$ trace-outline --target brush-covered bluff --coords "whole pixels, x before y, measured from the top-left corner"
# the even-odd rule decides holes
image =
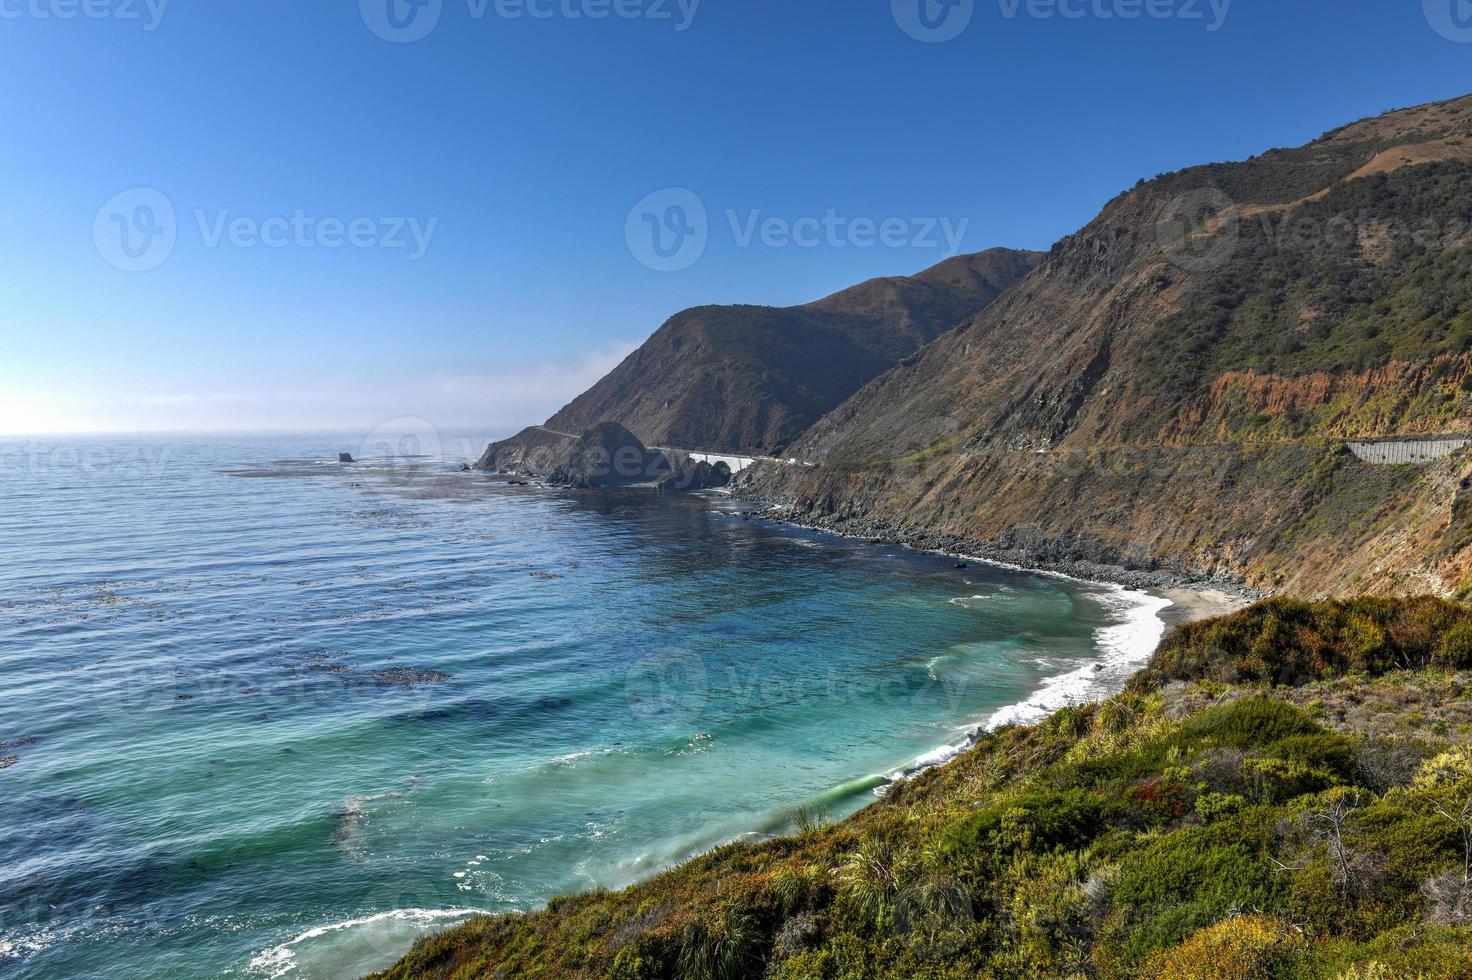
[[[1472,975],[1472,749],[1472,612],[1457,604],[1426,597],[1310,604],[1274,599],[1229,617],[1184,627],[1169,638],[1125,693],[1103,704],[1060,711],[1039,725],[988,733],[954,763],[923,774],[842,823],[827,824],[819,813],[794,813],[792,837],[724,847],[635,887],[556,900],[543,912],[479,919],[421,943],[382,977],[789,978],[1253,978],[1454,980]]]

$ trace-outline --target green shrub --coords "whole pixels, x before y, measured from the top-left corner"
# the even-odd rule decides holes
[[[1393,670],[1422,668],[1438,661],[1467,657],[1472,664],[1472,609],[1439,598],[1424,597],[1411,599],[1367,598],[1318,603],[1272,598],[1228,617],[1183,626],[1163,642],[1147,670],[1131,682],[1131,690],[1149,689],[1171,680],[1206,680],[1297,685],[1356,672],[1377,676]]]
[[[740,980],[751,975],[753,965],[757,960],[762,933],[754,915],[744,908],[732,907],[725,910],[718,922],[712,923],[697,921],[687,925],[681,937],[679,959],[679,975],[690,980]]]
[[[1225,920],[1200,930],[1179,946],[1154,958],[1145,974],[1163,980],[1274,980],[1297,956],[1302,945],[1302,937],[1290,926],[1278,918],[1260,915],[1249,915]]]
[[[1413,783],[1417,789],[1428,790],[1454,786],[1472,780],[1472,748],[1465,746],[1459,746],[1425,761],[1418,770]]]
[[[1243,749],[1271,745],[1293,737],[1321,735],[1326,731],[1302,709],[1277,699],[1266,697],[1249,697],[1196,714],[1185,721],[1172,739],[1174,743],[1184,745],[1203,742]]]
[[[1197,797],[1195,808],[1197,814],[1204,823],[1211,823],[1234,816],[1247,807],[1247,800],[1241,796],[1233,794],[1207,793]]]
[[[1216,922],[1237,908],[1277,910],[1286,898],[1284,883],[1260,853],[1266,846],[1270,831],[1258,826],[1253,810],[1204,828],[1191,828],[1173,833],[1133,852],[1122,864],[1114,899],[1116,907],[1129,910],[1118,939],[1127,961],[1141,963],[1150,955],[1176,945],[1193,933]]]
[[[1364,943],[1337,944],[1315,951],[1313,976],[1344,980],[1463,980],[1472,974],[1472,935],[1466,931],[1415,924],[1391,929]]]
[[[1463,621],[1456,624],[1444,635],[1436,661],[1442,666],[1458,669],[1472,668],[1472,622]]]
[[[1247,759],[1243,765],[1243,772],[1248,784],[1251,798],[1260,803],[1282,803],[1307,794],[1321,792],[1332,787],[1337,781],[1333,774],[1325,770],[1313,768],[1301,761],[1275,758]]]
[[[1077,849],[1085,845],[1104,829],[1104,803],[1096,795],[1079,790],[1030,794],[1012,802],[984,809],[951,824],[942,834],[942,845],[951,853],[963,856],[988,853],[1007,854],[1022,852],[1044,853],[1059,850]]]
[[[1355,740],[1337,733],[1324,731],[1316,734],[1293,735],[1279,741],[1268,747],[1267,752],[1279,758],[1302,763],[1310,768],[1329,772],[1339,779],[1347,781],[1354,779],[1359,761],[1358,746]]]

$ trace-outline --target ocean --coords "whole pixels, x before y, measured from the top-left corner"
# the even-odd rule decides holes
[[[840,538],[743,517],[743,504],[714,495],[661,496],[641,491],[579,494],[503,482],[458,469],[485,444],[472,435],[415,442],[327,434],[0,440],[0,975],[19,978],[353,977],[388,965],[418,937],[478,913],[533,909],[557,894],[626,885],[721,843],[783,832],[801,806],[844,817],[916,767],[945,761],[977,726],[1025,720],[1120,687],[1159,641],[1164,600],[1128,590]]]

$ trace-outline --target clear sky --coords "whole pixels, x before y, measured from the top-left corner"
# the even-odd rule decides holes
[[[931,0],[0,0],[0,432],[299,428],[367,429],[402,415],[498,433],[547,416],[682,307],[706,303],[797,304],[871,276],[914,272],[960,250],[1002,245],[1046,248],[1143,175],[1303,142],[1361,116],[1472,91],[1472,5],[1462,0]],[[655,227],[665,243],[690,246],[669,257],[649,249]],[[888,237],[864,233],[892,218]]]

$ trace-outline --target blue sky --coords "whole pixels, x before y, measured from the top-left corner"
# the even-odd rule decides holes
[[[1472,41],[1450,0],[1342,3],[1318,0],[1100,0],[1040,0],[961,0],[955,10],[924,0],[945,41],[927,42],[912,0],[416,0],[167,0],[0,0],[0,204],[0,432],[272,428],[365,430],[402,415],[495,434],[547,416],[679,309],[707,302],[802,303],[870,276],[914,272],[948,255],[944,226],[965,252],[996,245],[1046,248],[1143,175],[1304,142],[1355,117],[1472,91]],[[666,215],[667,188],[688,190],[706,211],[704,252],[657,272],[626,233],[635,204],[655,194],[644,213]],[[793,243],[784,234],[743,236],[742,228],[811,229],[829,215],[846,230]],[[859,233],[865,222],[897,221],[887,242]],[[139,258],[118,252],[124,229]]]

